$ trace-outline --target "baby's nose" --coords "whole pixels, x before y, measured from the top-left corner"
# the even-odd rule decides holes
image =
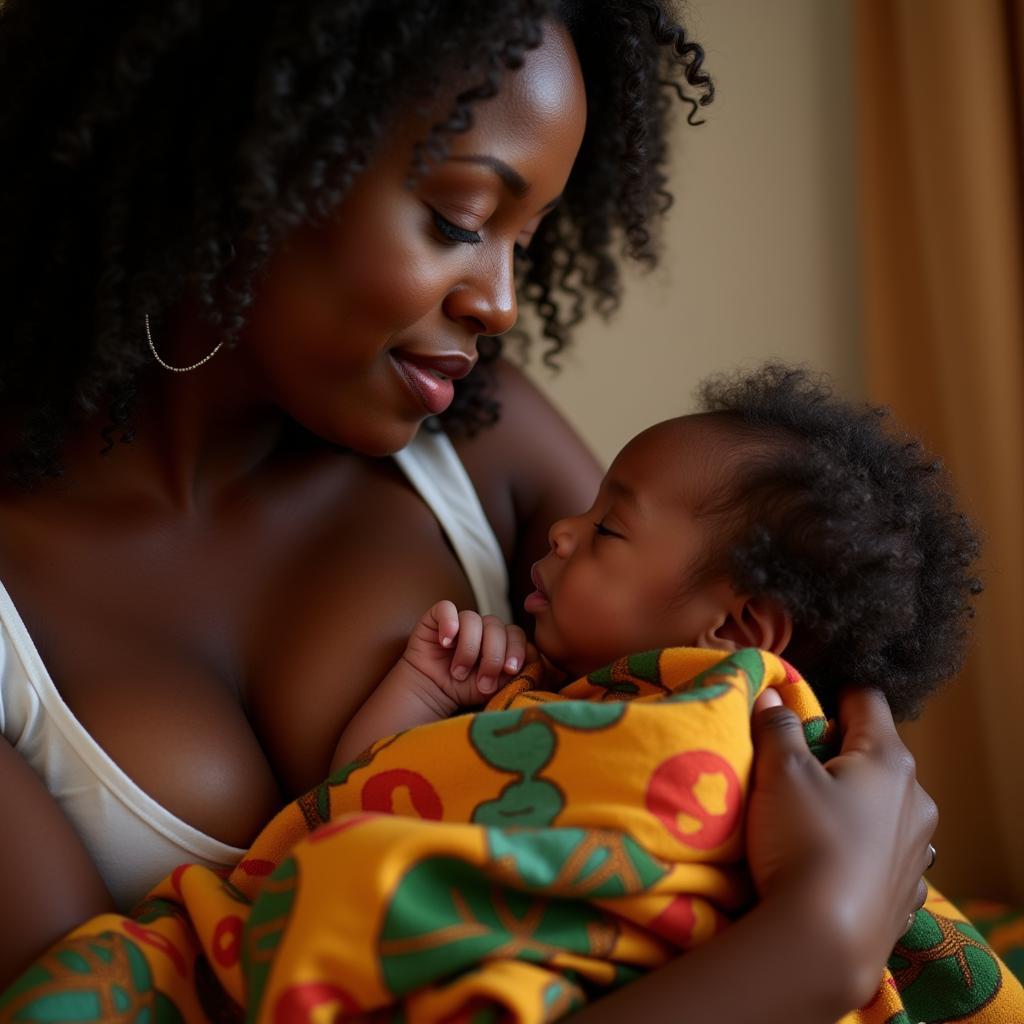
[[[575,532],[573,528],[574,519],[566,518],[557,521],[550,527],[548,538],[553,553],[560,557],[567,557],[575,547]]]

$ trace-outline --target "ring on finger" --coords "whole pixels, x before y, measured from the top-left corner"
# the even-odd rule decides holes
[[[907,926],[904,932],[904,935],[910,931],[914,925],[916,920],[916,911],[911,911],[908,916]]]
[[[925,869],[926,872],[933,867],[937,858],[937,852],[935,847],[932,843],[928,843],[928,863]]]

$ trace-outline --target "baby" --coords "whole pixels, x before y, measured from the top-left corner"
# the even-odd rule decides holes
[[[338,743],[331,771],[354,758],[377,739],[479,704],[538,653],[552,671],[552,682],[578,678],[626,654],[673,645],[732,651],[750,646],[785,655],[812,685],[827,714],[834,714],[838,689],[849,684],[880,687],[898,719],[916,716],[926,695],[960,668],[973,596],[982,589],[969,570],[978,553],[978,538],[954,504],[938,466],[913,439],[883,429],[884,410],[855,406],[835,400],[827,386],[803,371],[770,364],[754,374],[710,381],[701,388],[704,411],[657,424],[632,439],[614,460],[589,511],[556,522],[549,531],[550,551],[531,570],[535,588],[523,606],[535,618],[535,651],[520,628],[440,601],[427,611],[413,632],[402,657],[349,724]]]

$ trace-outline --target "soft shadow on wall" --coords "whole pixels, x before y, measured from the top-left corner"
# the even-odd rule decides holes
[[[716,101],[701,112],[707,123],[694,129],[686,124],[682,104],[678,105],[671,187],[677,200],[665,223],[662,265],[651,274],[630,273],[621,310],[607,325],[595,318],[583,322],[559,376],[549,375],[535,354],[530,368],[535,379],[565,411],[606,463],[632,434],[656,421],[692,410],[695,385],[706,374],[754,365],[770,357],[808,364],[831,373],[844,393],[858,398],[862,393],[862,359],[859,339],[853,136],[851,4],[814,0],[692,0],[685,6],[687,31],[706,49],[706,67],[716,80]]]

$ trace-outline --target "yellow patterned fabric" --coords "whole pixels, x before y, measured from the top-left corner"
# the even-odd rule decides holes
[[[538,689],[535,665],[498,694],[482,713],[462,715],[379,741],[358,760],[278,814],[227,880],[200,866],[181,866],[128,916],[104,915],[79,928],[33,965],[0,999],[3,1021],[263,1021],[275,1024],[324,1020],[431,1022],[550,1021],[708,939],[749,906],[753,895],[743,859],[742,826],[752,758],[749,719],[755,696],[772,685],[801,717],[809,745],[824,756],[832,731],[808,686],[780,659],[751,649],[724,658],[720,652],[675,648],[627,657],[553,694]],[[903,1024],[960,1020],[989,1024],[1024,1022],[1024,990],[956,909],[934,892],[894,952],[875,998],[843,1024]]]

